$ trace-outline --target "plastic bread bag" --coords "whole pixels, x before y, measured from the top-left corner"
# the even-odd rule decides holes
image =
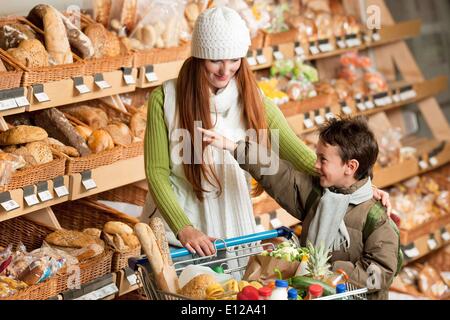
[[[8,184],[11,178],[15,171],[24,167],[26,163],[23,157],[1,151],[0,154],[0,186]]]
[[[72,255],[72,254],[58,248],[53,247],[55,246],[51,246],[46,242],[44,241],[41,247],[31,252],[32,255],[37,258],[44,257],[46,256],[51,257],[56,260],[58,260],[63,259],[67,267],[68,266],[77,265],[79,262],[77,258]]]
[[[135,27],[137,18],[137,12],[138,0],[115,0],[109,5],[110,9],[110,29],[116,32],[120,36],[129,35]],[[106,12],[108,5],[106,5],[104,16]],[[98,14],[95,19],[99,18]]]
[[[0,275],[4,272],[11,263],[13,258],[12,253],[12,245],[9,245],[9,246],[1,251],[0,252]]]

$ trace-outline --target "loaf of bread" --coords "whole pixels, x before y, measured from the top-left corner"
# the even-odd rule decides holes
[[[87,228],[83,230],[83,234],[84,233],[100,238],[101,234],[101,230],[96,228]]]
[[[54,138],[60,141],[65,145],[74,147],[78,151],[81,156],[85,156],[91,154],[90,150],[82,136],[80,136],[73,126],[69,122],[62,112],[55,108],[52,108],[41,111],[35,113],[34,119],[36,124],[46,130],[52,138]]]
[[[206,291],[207,287],[213,284],[217,283],[215,279],[212,275],[206,274],[200,274],[189,281],[179,292],[181,295],[189,297],[196,300],[202,300],[206,298]]]
[[[115,145],[127,145],[131,144],[133,137],[131,131],[126,124],[119,122],[114,122],[105,127],[105,129],[111,136]]]
[[[20,63],[26,67],[32,68],[37,67],[44,67],[49,65],[49,56],[45,48],[39,40],[35,39],[28,39],[20,42],[18,47],[7,50],[8,53]]]
[[[117,221],[110,221],[105,224],[102,231],[111,234],[131,234],[133,233],[133,229],[131,227],[124,223]]]
[[[97,22],[102,24],[105,28],[108,27],[111,8],[112,4],[111,0],[94,0],[92,1],[94,20]]]
[[[45,265],[39,260],[37,260],[30,264],[18,277],[19,280],[24,282],[25,283],[30,286],[33,285],[37,284],[39,281],[43,276],[46,269]]]
[[[63,22],[65,26],[69,42],[75,53],[82,58],[85,59],[91,58],[94,54],[94,48],[92,43],[90,39],[76,26],[66,17],[58,11],[58,13]]]
[[[132,117],[130,121],[130,128],[133,135],[141,139],[144,139],[147,121],[146,119],[146,115],[140,112],[136,112]]]
[[[92,244],[95,244],[103,246],[104,244],[102,240],[95,236],[90,235],[86,233],[78,231],[61,229],[49,234],[45,239],[46,242],[52,245],[64,247],[81,248],[86,247]]]
[[[133,249],[139,247],[140,245],[139,241],[136,235],[132,234],[122,234],[121,236],[125,244],[131,249]]]
[[[29,152],[34,158],[36,160],[37,164],[44,164],[53,161],[53,155],[51,149],[48,144],[45,143],[41,141],[35,141],[37,142],[33,142],[26,144],[26,148]]]
[[[102,110],[98,108],[93,107],[86,105],[78,105],[76,106],[71,106],[62,108],[62,111],[78,119],[82,122],[89,126],[93,130],[99,129],[108,126],[108,117],[106,113]]]
[[[134,30],[136,21],[137,0],[123,0],[122,5],[121,17],[120,21],[121,25],[126,27],[127,31],[130,32]]]
[[[114,32],[108,31],[107,32],[107,43],[105,47],[104,48],[103,56],[110,57],[115,57],[121,54],[122,50],[121,42],[120,42],[119,38]]]
[[[164,262],[166,264],[172,265],[172,261],[170,253],[169,245],[166,237],[166,233],[163,220],[159,217],[154,216],[150,219],[149,224],[155,235],[157,242],[159,248]]]
[[[14,154],[14,155],[22,157],[25,162],[25,164],[24,168],[26,168],[38,165],[38,163],[34,157],[30,152],[25,146],[21,146],[23,147],[17,148],[11,153]]]
[[[92,133],[94,131],[90,128],[85,126],[79,125],[77,126],[75,126],[75,130],[82,136],[85,141],[87,141],[87,140]]]
[[[80,153],[73,147],[69,146],[51,145],[50,145],[53,149],[70,157],[80,157]]]
[[[4,51],[9,49],[18,47],[23,40],[34,39],[36,38],[36,34],[30,26],[23,24],[17,23],[13,23],[15,24],[11,24],[3,25],[0,29],[0,46]]]
[[[5,145],[25,144],[30,142],[39,141],[47,138],[48,136],[47,132],[43,129],[39,127],[33,126],[26,126],[18,126],[0,133],[0,145],[4,146]]]
[[[87,143],[90,149],[93,153],[100,153],[100,152],[114,148],[114,143],[111,137],[107,131],[103,129],[98,129],[94,131],[88,139]]]

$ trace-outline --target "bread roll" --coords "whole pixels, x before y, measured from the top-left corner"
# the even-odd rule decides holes
[[[133,230],[131,227],[124,223],[117,221],[110,221],[105,224],[102,231],[110,234],[133,234]]]
[[[89,128],[85,126],[79,125],[75,127],[75,129],[83,138],[83,139],[87,141],[87,140],[92,133],[93,132],[92,129]]]
[[[107,150],[113,149],[114,147],[114,143],[111,137],[107,131],[103,129],[98,129],[94,131],[93,131],[92,135],[89,137],[87,143],[90,149],[93,153],[98,153]]]
[[[130,121],[130,128],[133,135],[141,139],[144,139],[147,121],[146,120],[146,115],[142,113],[138,112],[133,115]]]
[[[90,24],[85,28],[84,33],[88,36],[92,43],[94,48],[94,58],[100,58],[105,55],[105,48],[108,44],[109,37],[108,32],[102,24],[97,23],[95,24]]]
[[[7,52],[20,63],[26,67],[32,68],[39,67],[44,67],[49,65],[49,56],[45,48],[39,40],[35,39],[30,39],[28,40],[23,40],[17,48],[9,49]]]
[[[26,148],[29,152],[34,158],[37,162],[39,164],[44,164],[53,161],[53,156],[50,146],[45,143],[41,141],[27,143]]]
[[[130,249],[125,243],[122,237],[118,234],[114,234],[113,237],[113,241],[115,249],[120,252],[125,252],[130,251]]]
[[[140,246],[140,244],[138,238],[133,234],[121,234],[121,236],[124,242],[130,249],[134,249]]]
[[[101,234],[101,230],[96,228],[87,228],[83,230],[83,234],[84,233],[100,238]]]
[[[217,283],[215,279],[212,275],[206,274],[200,274],[192,279],[181,289],[179,293],[184,296],[186,296],[196,300],[202,300],[206,298],[206,288],[212,284]]]
[[[166,237],[166,233],[163,220],[159,217],[154,216],[150,219],[149,224],[155,235],[157,242],[159,248],[163,259],[165,264],[167,264],[172,265],[172,261],[169,247],[168,242]]]
[[[58,230],[48,235],[44,240],[49,244],[63,247],[82,248],[92,244],[97,244],[103,246],[103,241],[98,238],[99,237],[94,236],[78,231],[71,230],[67,230],[61,229],[63,230]]]
[[[117,145],[127,145],[131,144],[133,137],[131,131],[126,124],[118,122],[116,122],[108,125],[105,129],[111,136],[113,140],[113,142]]]
[[[43,129],[39,127],[32,126],[28,126],[22,125],[24,126],[18,126],[0,133],[0,145],[4,145],[23,144],[31,142],[38,141],[42,140],[48,137],[47,132]]]

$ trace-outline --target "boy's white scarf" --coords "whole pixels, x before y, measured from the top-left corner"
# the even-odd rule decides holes
[[[321,198],[315,215],[310,225],[307,238],[314,246],[318,246],[322,244],[333,251],[339,250],[342,246],[347,250],[350,245],[350,237],[346,226],[344,222],[344,218],[349,205],[358,205],[372,198],[373,194],[371,181],[370,177],[364,185],[354,192],[350,194],[345,194],[332,192],[326,187]]]

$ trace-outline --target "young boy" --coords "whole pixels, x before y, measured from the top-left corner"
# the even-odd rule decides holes
[[[375,138],[362,117],[333,119],[320,129],[320,134],[316,152],[317,156],[316,167],[319,176],[315,177],[296,171],[289,163],[279,159],[275,153],[271,151],[269,164],[263,166],[257,157],[259,145],[253,142],[241,141],[236,144],[218,134],[208,130],[200,129],[204,134],[204,140],[217,147],[231,151],[243,170],[248,171],[279,204],[292,215],[302,221],[302,232],[300,241],[303,247],[309,241],[316,246],[323,244],[332,250],[331,264],[333,270],[344,269],[352,281],[362,287],[368,287],[374,290],[370,298],[387,299],[389,287],[397,270],[399,247],[399,237],[382,205],[374,200],[371,181],[372,169],[378,156],[378,146]],[[265,176],[263,169],[275,164],[279,165],[277,173]]]

